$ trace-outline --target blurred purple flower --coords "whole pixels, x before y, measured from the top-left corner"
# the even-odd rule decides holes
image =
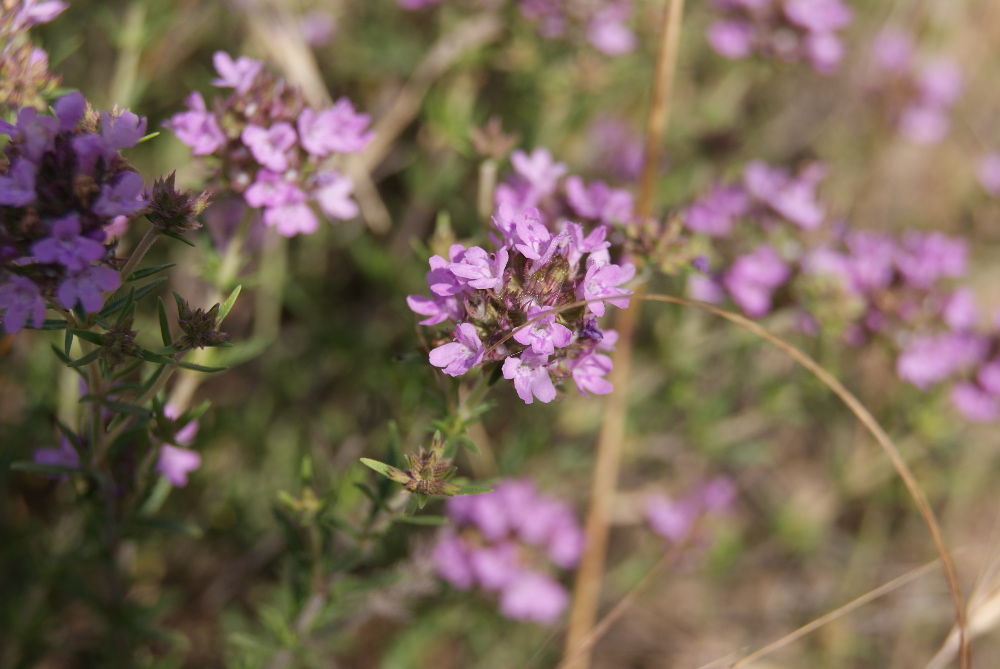
[[[148,206],[148,200],[143,197],[143,179],[139,174],[129,171],[124,171],[112,184],[106,184],[101,187],[101,193],[93,207],[93,212],[104,217],[111,218],[123,215],[128,216],[135,214]]]
[[[101,259],[107,254],[103,244],[87,237],[80,236],[81,230],[80,220],[76,213],[53,221],[51,236],[42,239],[32,245],[32,252],[39,263],[60,263],[72,272],[79,272],[92,263]]]
[[[545,625],[552,625],[556,623],[569,602],[569,595],[561,585],[547,575],[524,569],[502,591],[500,601],[500,611],[506,618],[535,622]]]
[[[751,253],[738,258],[723,277],[723,283],[733,299],[748,316],[757,317],[765,315],[771,310],[771,297],[774,290],[784,283],[791,274],[790,268],[770,245],[762,244]]]
[[[1000,415],[1000,406],[997,396],[986,391],[976,384],[967,382],[962,382],[954,385],[951,390],[950,397],[953,404],[956,408],[967,420],[985,423],[995,421]]]
[[[730,234],[736,219],[748,213],[750,205],[749,197],[741,187],[716,184],[703,196],[685,210],[684,223],[689,230],[715,237],[724,237]]]
[[[18,159],[13,162],[6,176],[0,174],[0,205],[22,207],[31,204],[36,198],[35,184],[36,174],[36,165],[28,160]]]
[[[12,334],[20,331],[30,319],[33,328],[40,328],[45,320],[46,304],[37,285],[27,277],[13,275],[6,278],[5,282],[0,284],[0,310],[4,311],[3,326],[7,333]]]
[[[213,62],[220,77],[211,81],[212,84],[219,87],[235,88],[237,94],[243,95],[252,87],[256,78],[263,70],[263,63],[244,56],[234,60],[227,52],[219,51],[213,55]]]
[[[203,97],[199,92],[192,92],[185,101],[190,111],[176,113],[164,124],[175,133],[180,141],[191,147],[193,155],[210,155],[226,145],[226,137],[219,126],[214,113],[208,111]]]
[[[982,157],[977,168],[977,176],[981,185],[987,193],[995,197],[1000,197],[1000,153],[993,152]]]
[[[175,447],[168,444],[163,444],[156,467],[157,471],[163,474],[166,479],[175,487],[182,487],[187,484],[189,473],[197,469],[201,464],[201,456],[197,453],[188,449]]]
[[[896,362],[896,369],[899,377],[923,390],[946,379],[961,369],[981,363],[987,351],[986,341],[976,335],[959,333],[945,333],[936,335],[921,335],[916,337],[904,347]]]
[[[289,168],[288,153],[295,145],[298,139],[295,130],[289,123],[279,122],[268,128],[252,125],[248,125],[241,134],[242,141],[250,150],[256,160],[266,168],[275,172],[282,172]]]
[[[70,275],[59,285],[57,292],[58,299],[64,308],[72,309],[79,303],[86,312],[98,312],[102,308],[104,300],[103,293],[112,291],[118,288],[121,282],[119,273],[110,268],[96,265],[87,267],[81,271]]]

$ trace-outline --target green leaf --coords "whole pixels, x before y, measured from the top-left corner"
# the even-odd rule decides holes
[[[134,291],[134,301],[140,300],[166,282],[168,277],[160,277]],[[101,311],[99,315],[102,317],[107,318],[118,312],[124,304],[127,298],[123,296],[110,301]]]
[[[226,300],[221,305],[218,314],[217,321],[217,325],[221,325],[222,322],[228,314],[234,305],[242,289],[242,285],[237,285]]]
[[[462,485],[456,495],[467,495],[487,493],[493,491],[493,489],[487,486],[477,485],[471,484],[473,485]]]
[[[135,306],[135,290],[133,286],[129,291],[123,304],[118,314],[118,322],[120,323],[134,314]]]
[[[190,370],[208,373],[214,373],[226,370],[226,367],[210,367],[182,361],[179,361],[174,364],[179,367]]]
[[[125,279],[125,282],[131,282],[143,279],[170,268],[175,266],[177,263],[168,263],[145,268],[134,271],[130,276]]]
[[[172,345],[172,336],[170,331],[169,322],[165,309],[165,305],[161,297],[157,297],[157,305],[161,335],[164,346],[168,347]]]
[[[67,321],[59,319],[46,319],[43,323],[39,330],[57,330],[66,328],[68,324]]]
[[[68,475],[84,473],[79,468],[68,466],[49,464],[43,464],[30,461],[15,461],[10,464],[11,470],[28,472],[45,476],[59,477]]]
[[[354,486],[358,488],[368,499],[372,501],[376,509],[385,507],[382,501],[380,498],[370,487],[363,483],[355,481]]]
[[[387,464],[372,459],[361,457],[360,461],[367,466],[377,472],[390,479],[396,480],[401,473],[400,470]]]
[[[77,360],[72,362],[67,366],[74,367],[78,367],[83,366],[92,362],[98,358],[101,352],[101,349],[97,349]]]
[[[164,355],[141,348],[139,350],[139,356],[143,359],[147,361],[159,364],[170,365],[174,364],[175,361],[171,358]]]
[[[394,519],[394,522],[408,524],[423,526],[437,526],[446,524],[449,520],[445,517],[441,516],[402,516]]]
[[[143,384],[140,395],[145,395],[154,385],[168,366],[162,363]]]
[[[67,328],[64,339],[63,353],[63,357],[65,357],[65,361],[69,362],[69,357],[72,347],[73,339],[73,335],[71,329]]]
[[[72,335],[94,344],[103,345],[103,336],[99,333],[93,331],[74,328],[69,328],[67,331],[67,335]]]
[[[148,409],[123,402],[119,402],[107,400],[104,400],[100,403],[105,407],[117,413],[134,415],[140,417],[149,419],[151,413]]]
[[[179,234],[171,232],[160,232],[164,236],[169,237],[179,241],[189,246],[194,247],[197,245]]]

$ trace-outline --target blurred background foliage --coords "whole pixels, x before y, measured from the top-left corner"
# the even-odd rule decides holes
[[[212,401],[197,440],[204,464],[164,507],[188,531],[140,533],[118,560],[132,581],[126,627],[143,637],[135,656],[121,657],[100,644],[102,619],[93,612],[96,556],[67,541],[78,522],[67,486],[7,467],[58,438],[52,424],[69,379],[47,348],[51,333],[25,332],[0,342],[0,667],[259,667],[285,647],[297,648],[287,667],[554,667],[560,654],[559,631],[506,620],[481,596],[448,588],[436,579],[426,557],[435,529],[397,523],[380,543],[331,542],[321,548],[329,565],[366,558],[338,576],[310,637],[299,638],[291,626],[309,593],[309,542],[279,492],[300,500],[307,487],[325,502],[320,524],[361,523],[370,505],[356,483],[389,489],[357,461],[362,456],[392,461],[390,422],[395,421],[406,449],[427,441],[449,382],[428,365],[405,295],[422,292],[427,257],[453,237],[480,244],[487,233],[475,210],[479,163],[469,132],[496,115],[526,150],[542,145],[584,177],[605,177],[593,122],[613,117],[639,134],[646,115],[662,2],[636,1],[639,46],[633,54],[611,59],[581,44],[542,39],[512,5],[500,7],[504,27],[497,38],[460,56],[428,87],[416,113],[372,174],[393,226],[375,233],[358,219],[291,240],[279,340],[200,386],[195,399]],[[925,529],[882,452],[831,394],[777,351],[705,313],[645,304],[630,398],[626,459],[615,514],[604,603],[609,608],[647,572],[666,549],[642,522],[642,495],[655,489],[678,494],[698,480],[724,473],[738,481],[738,504],[712,545],[684,559],[643,596],[595,647],[596,667],[698,667],[747,647],[758,647],[936,556]],[[829,167],[822,191],[834,215],[859,228],[937,230],[970,238],[977,298],[996,307],[1000,205],[975,184],[975,157],[997,146],[1000,5],[988,0],[858,1],[841,72],[824,77],[801,65],[721,59],[703,37],[713,11],[707,3],[691,3],[684,18],[675,97],[656,209],[674,212],[718,178],[734,178],[751,158],[784,165],[819,158]],[[98,108],[123,103],[158,129],[193,89],[208,93],[215,50],[263,59],[274,71],[273,46],[249,28],[255,14],[294,20],[318,10],[336,21],[333,37],[311,51],[332,97],[346,95],[377,121],[390,110],[418,62],[477,9],[458,1],[427,12],[405,12],[387,0],[275,3],[205,0],[166,2],[76,0],[59,19],[34,31],[67,89],[81,90]],[[885,351],[846,349],[829,340],[801,338],[779,313],[767,326],[790,337],[855,390],[898,442],[939,514],[969,594],[994,592],[1000,440],[994,426],[969,427],[942,401],[898,382]],[[526,475],[584,509],[602,400],[569,394],[563,402],[525,407],[507,386],[497,386],[493,407],[470,432],[482,455],[462,455],[461,472],[479,480]],[[953,619],[943,578],[933,572],[759,662],[760,667],[922,667],[944,640]],[[931,148],[911,145],[881,124],[866,93],[866,44],[890,21],[960,61],[968,82],[948,140]],[[173,133],[165,132],[128,154],[147,179],[178,168],[179,180],[196,187],[202,172]],[[177,289],[196,297],[211,257],[162,244],[151,262],[179,262]],[[250,266],[246,293],[225,324],[238,353],[251,334],[255,269]],[[1000,663],[1000,643],[992,628],[974,644],[977,668]],[[654,278],[651,292],[682,293],[679,278]],[[211,247],[211,210],[198,246]],[[155,314],[146,313],[140,330],[155,331]]]

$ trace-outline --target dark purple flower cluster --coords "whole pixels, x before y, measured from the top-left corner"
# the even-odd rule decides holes
[[[572,569],[583,552],[584,537],[572,509],[562,501],[539,493],[534,483],[528,480],[507,479],[495,484],[493,492],[448,498],[445,511],[455,526],[443,531],[431,554],[439,576],[461,590],[477,587],[489,592],[498,592],[500,611],[505,617],[553,625],[568,605],[569,597],[564,587],[550,575],[552,568]]]
[[[0,120],[0,133],[12,138],[5,150],[7,162],[0,176],[0,311],[4,312],[4,328],[9,332],[17,332],[29,322],[35,327],[41,327],[48,304],[95,313],[102,308],[105,294],[121,285],[118,272],[110,266],[113,257],[107,245],[109,233],[146,209],[148,202],[142,194],[143,181],[118,151],[134,146],[145,133],[147,121],[126,110],[98,113],[89,110],[83,95],[74,92],[57,100],[54,106],[55,116],[43,115],[30,106],[19,111],[15,125]]]
[[[852,18],[851,10],[840,0],[711,0],[713,4],[724,16],[712,23],[707,32],[708,42],[719,54],[732,59],[744,59],[754,53],[791,62],[806,60],[820,73],[827,74],[835,71],[844,55],[844,47],[836,31],[848,26]]]
[[[372,138],[368,115],[356,113],[350,101],[343,97],[329,108],[318,110],[306,105],[301,92],[265,71],[262,63],[245,57],[234,60],[225,52],[216,52],[213,61],[220,77],[212,82],[220,88],[235,90],[226,98],[216,97],[210,110],[200,92],[193,92],[188,98],[189,111],[176,114],[166,125],[199,156],[214,156],[217,160],[216,179],[223,188],[242,195],[247,205],[262,210],[263,223],[288,237],[315,232],[319,221],[310,203],[315,203],[329,219],[348,220],[358,215],[358,208],[352,197],[353,181],[337,167],[338,155],[361,151]]]
[[[529,154],[520,150],[513,151],[510,160],[515,172],[504,182],[498,185],[495,194],[495,203],[498,207],[506,205],[518,211],[536,207],[540,221],[553,227],[571,219],[587,225],[609,226],[632,223],[634,203],[632,195],[626,190],[613,188],[602,181],[593,181],[589,185],[579,176],[567,176],[568,169],[565,164],[554,160],[552,155],[546,148],[537,148]]]
[[[633,51],[637,43],[637,35],[627,26],[632,14],[632,0],[518,0],[522,14],[537,25],[540,34],[548,39],[580,36],[601,52],[611,56],[617,56]],[[397,0],[400,7],[407,10],[417,10],[438,4],[443,0]]]
[[[877,35],[872,45],[872,60],[876,69],[876,81],[873,87],[878,96],[887,120],[906,138],[916,143],[928,145],[942,141],[949,131],[951,109],[962,94],[964,77],[956,61],[946,57],[918,59],[915,41],[909,34],[895,29],[886,29]]]
[[[725,267],[709,275],[691,274],[689,288],[692,297],[708,302],[719,303],[726,293],[750,316],[763,316],[771,310],[773,293],[792,277],[790,262],[768,241],[759,241],[759,237],[750,242],[751,248],[747,251],[746,227],[740,229],[741,235],[733,235],[737,223],[754,222],[751,229],[765,233],[770,238],[776,239],[788,231],[790,222],[796,231],[812,231],[817,229],[825,219],[825,211],[817,196],[817,188],[825,173],[823,167],[816,163],[807,166],[794,176],[781,167],[773,167],[756,160],[746,166],[741,183],[714,184],[708,193],[688,207],[683,214],[683,222],[689,230],[715,238],[715,252],[720,258],[713,258],[709,265]]]
[[[14,0],[0,3],[0,112],[28,106],[42,106],[42,96],[51,92],[59,84],[59,78],[48,71],[48,57],[44,50],[34,46],[26,35],[27,30],[34,25],[50,22],[66,9],[68,5],[58,0]]]
[[[565,221],[560,232],[553,233],[542,223],[537,208],[518,213],[508,205],[502,205],[493,220],[501,235],[500,248],[492,254],[479,247],[451,246],[448,259],[432,256],[427,277],[432,297],[410,296],[406,300],[413,311],[427,317],[421,324],[434,325],[450,320],[455,323],[452,342],[439,344],[430,353],[430,362],[452,376],[462,375],[476,367],[503,361],[502,374],[513,382],[519,397],[530,405],[535,397],[546,403],[557,396],[555,384],[572,377],[581,393],[607,394],[613,387],[604,377],[611,368],[611,358],[598,352],[613,346],[614,333],[601,331],[595,319],[605,313],[605,302],[624,309],[631,291],[620,287],[634,276],[635,268],[630,264],[619,265],[610,263],[605,227],[600,226],[585,237],[582,225]],[[582,300],[595,300],[585,305],[557,312],[557,308]]]

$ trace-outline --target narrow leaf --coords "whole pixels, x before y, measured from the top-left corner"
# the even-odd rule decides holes
[[[145,268],[134,271],[130,276],[125,279],[126,282],[131,282],[143,279],[175,266],[175,263],[168,263]]]
[[[161,235],[172,238],[192,247],[197,246],[192,242],[179,234],[171,232],[162,232]]]
[[[221,305],[218,313],[217,324],[221,324],[234,305],[242,289],[242,285],[237,285],[236,287],[225,301]]]
[[[168,347],[172,345],[172,336],[170,331],[169,322],[166,312],[164,303],[161,297],[157,297],[157,305],[161,335],[164,346]]]
[[[73,328],[67,329],[67,335],[72,335],[94,344],[101,345],[103,344],[103,338],[101,334],[93,331]]]
[[[401,523],[424,526],[437,526],[445,524],[448,522],[448,518],[441,516],[402,516],[394,519],[394,522]]]
[[[42,330],[55,330],[62,329],[66,328],[68,324],[67,321],[59,319],[46,319],[42,325],[39,329]]]
[[[209,373],[213,373],[223,371],[227,369],[226,367],[210,367],[182,361],[175,362],[175,364],[180,367],[194,371]]]
[[[101,352],[101,349],[97,349],[79,359],[69,363],[69,367],[79,367],[90,363],[98,358]]]
[[[487,493],[493,491],[493,489],[489,487],[480,485],[465,485],[455,494],[460,495],[467,495]]]

